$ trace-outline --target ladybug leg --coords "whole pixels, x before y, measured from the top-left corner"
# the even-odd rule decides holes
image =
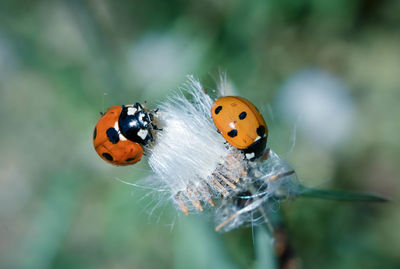
[[[151,123],[151,125],[154,130],[160,131],[164,130],[162,128],[158,128],[155,124]]]
[[[149,110],[151,111],[148,113],[151,120],[152,122],[154,119],[154,115],[157,115],[159,110],[159,108],[157,108],[153,110]]]
[[[152,128],[152,129],[157,130],[163,130],[159,128],[158,128],[156,124],[155,126],[154,122],[153,124],[154,116],[152,112],[148,112],[150,113],[146,113],[146,117]],[[158,109],[154,110],[157,111],[158,111]]]
[[[153,121],[153,117],[154,118],[152,113],[150,112],[146,112],[146,116],[148,121],[151,122]]]
[[[146,128],[147,131],[146,142],[148,141],[152,142],[154,141],[153,134],[150,127]]]
[[[138,108],[138,111],[143,110],[143,106],[139,103],[135,103],[134,107]]]
[[[159,108],[152,110],[148,113],[147,112],[147,117],[149,121],[150,122],[153,129],[156,130],[160,130],[161,132],[162,128],[158,128],[156,124],[153,123],[154,119],[154,115],[159,111]]]

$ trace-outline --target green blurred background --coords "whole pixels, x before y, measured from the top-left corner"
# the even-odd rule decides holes
[[[302,268],[400,268],[400,209],[398,205],[400,149],[400,1],[372,0],[271,0],[237,1],[233,0],[175,1],[107,1],[103,0],[27,1],[1,0],[0,5],[0,146],[0,268],[263,268],[254,247],[251,229],[244,228],[225,234],[214,233],[214,225],[207,217],[195,216],[183,217],[168,203],[152,212],[155,203],[146,190],[119,183],[115,177],[134,183],[151,173],[145,161],[133,167],[113,167],[100,160],[92,146],[92,130],[100,112],[111,105],[147,101],[149,107],[154,107],[185,81],[185,74],[195,74],[211,90],[221,70],[226,71],[237,93],[253,101],[265,115],[271,129],[269,145],[293,165],[304,184],[324,188],[355,190],[375,193],[393,199],[387,204],[347,203],[303,198],[283,203],[281,207],[291,242],[301,260]]]

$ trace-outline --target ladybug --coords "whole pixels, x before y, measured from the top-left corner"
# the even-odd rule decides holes
[[[156,127],[153,123],[153,113],[150,111],[146,111],[138,102],[134,105],[115,105],[108,109],[99,119],[95,127],[93,135],[93,143],[96,151],[103,160],[115,165],[128,165],[136,163],[140,160],[143,154],[143,146],[154,140],[152,132]]]
[[[266,146],[268,133],[268,128],[263,117],[254,105],[244,98],[235,96],[226,96],[216,100],[212,106],[211,110],[212,118],[219,132],[221,133],[228,143],[244,152],[246,158],[253,161],[262,155]]]

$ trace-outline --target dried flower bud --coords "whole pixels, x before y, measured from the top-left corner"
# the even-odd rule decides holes
[[[227,143],[214,124],[210,112],[214,101],[205,92],[199,81],[189,76],[189,80],[180,92],[171,97],[165,102],[159,106],[158,112],[154,114],[154,121],[161,130],[154,133],[154,142],[148,145],[146,149],[150,166],[154,173],[152,185],[169,192],[169,197],[184,214],[203,211],[205,207],[216,216],[217,230],[228,231],[246,223],[253,223],[261,216],[261,220],[266,221],[265,211],[270,205],[274,205],[280,199],[296,193],[296,183],[294,171],[273,152],[267,148],[261,157],[251,162],[246,159],[243,152]],[[191,95],[189,99],[185,97],[184,93]]]

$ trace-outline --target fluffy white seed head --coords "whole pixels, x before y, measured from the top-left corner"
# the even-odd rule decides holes
[[[207,95],[199,82],[191,77],[184,91],[192,96],[190,101],[185,97],[182,91],[171,97],[164,103],[159,106],[158,122],[162,131],[157,132],[155,145],[149,151],[149,165],[159,178],[164,185],[168,186],[173,194],[184,190],[191,184],[198,185],[201,180],[205,179],[213,173],[217,166],[224,158],[228,153],[224,138],[218,132],[211,118],[210,113],[213,100]]]
[[[218,224],[217,230],[226,231],[230,230],[246,223],[254,224],[258,218],[254,217],[260,214],[265,221],[264,211],[275,204],[270,201],[278,201],[296,193],[296,183],[294,171],[271,150],[266,149],[265,154],[258,160],[254,162],[249,162],[241,151],[229,145],[214,125],[211,115],[211,108],[214,101],[205,92],[200,82],[190,76],[188,81],[181,90],[159,106],[159,110],[155,115],[155,122],[160,130],[154,130],[155,141],[146,150],[148,157],[149,164],[154,173],[152,185],[168,192],[171,199],[185,214],[202,211],[204,206],[208,204],[208,210],[213,213]],[[223,88],[218,92],[226,92]]]

